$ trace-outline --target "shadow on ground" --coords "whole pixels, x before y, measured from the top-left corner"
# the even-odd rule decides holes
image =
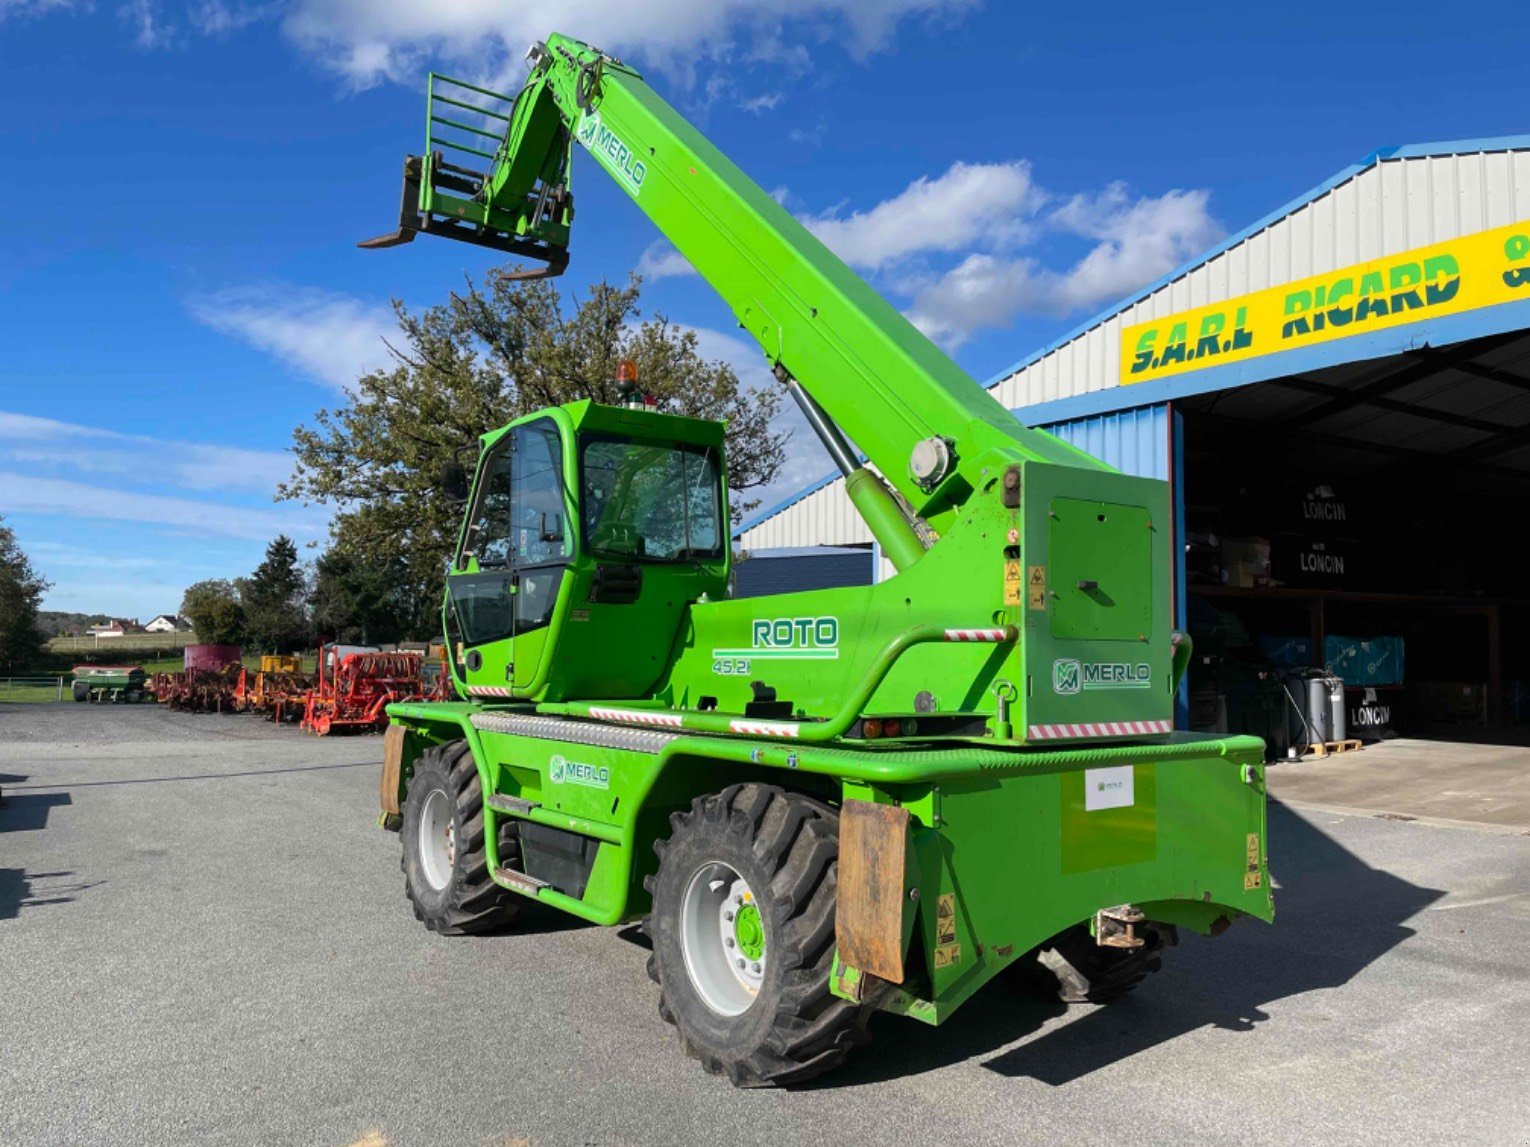
[[[45,792],[18,791],[13,785],[5,789],[3,801],[0,805],[0,833],[36,831],[45,829],[51,809],[72,804],[72,797],[66,792],[49,791]]]
[[[1084,1009],[1074,1020],[1011,1048],[1065,1010],[1061,1004],[1020,996],[1003,977],[988,985],[938,1029],[880,1014],[873,1019],[874,1047],[851,1058],[846,1067],[806,1087],[846,1087],[915,1075],[999,1051],[983,1065],[1002,1076],[1029,1077],[1053,1086],[1063,1085],[1204,1026],[1247,1032],[1269,1018],[1264,1007],[1276,1000],[1340,986],[1415,933],[1405,922],[1446,892],[1417,886],[1366,864],[1290,810],[1272,802],[1269,809],[1269,853],[1278,883],[1276,924],[1242,921],[1217,940],[1189,935],[1179,947],[1165,952],[1164,970],[1114,1005]]]
[[[75,879],[76,874],[69,871],[30,873],[23,869],[0,868],[0,921],[17,917],[22,909],[69,903],[76,899],[76,894],[99,885],[103,881],[84,881]]]

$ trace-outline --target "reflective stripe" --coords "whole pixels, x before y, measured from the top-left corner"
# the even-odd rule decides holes
[[[767,722],[744,720],[732,720],[729,725],[730,731],[740,733],[756,735],[794,738],[799,736],[800,724],[788,722]]]
[[[1032,725],[1028,727],[1028,738],[1035,740],[1112,736],[1162,735],[1172,732],[1172,722],[1168,720],[1154,720],[1150,721],[1100,722],[1093,723]]]
[[[963,642],[996,643],[1002,642],[1007,638],[1006,629],[1002,628],[949,628],[945,630],[945,640],[949,642]]]
[[[630,710],[600,707],[590,707],[589,714],[597,719],[665,727],[683,727],[683,716],[677,713],[657,711]]]

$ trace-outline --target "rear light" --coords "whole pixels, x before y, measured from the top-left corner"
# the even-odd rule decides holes
[[[883,725],[883,732],[885,736],[894,738],[899,736],[901,731],[901,724],[898,718],[889,718],[884,720]]]
[[[870,718],[863,720],[862,731],[864,739],[877,739],[882,736],[883,728],[883,722],[879,719]]]

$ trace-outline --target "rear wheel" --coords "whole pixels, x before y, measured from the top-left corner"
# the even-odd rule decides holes
[[[509,923],[520,909],[515,894],[497,885],[490,876],[486,848],[485,817],[480,779],[469,745],[460,740],[433,747],[420,756],[411,777],[402,813],[401,836],[406,893],[416,916],[428,929],[450,935],[480,933]],[[515,868],[520,851],[515,821],[505,818],[501,823],[499,854],[501,863]]]
[[[837,880],[837,813],[819,802],[769,786],[747,783],[695,800],[689,812],[674,814],[670,840],[655,843],[661,866],[647,882],[654,908],[643,924],[654,945],[648,973],[660,985],[660,1016],[676,1027],[682,1046],[708,1070],[744,1087],[797,1082],[834,1068],[868,1038],[865,1029],[870,1010],[829,994],[829,975],[835,950],[834,921]]]
[[[1087,924],[1078,924],[1064,931],[1015,962],[1007,971],[1015,985],[1034,993],[1054,997],[1065,1003],[1109,1003],[1130,991],[1148,975],[1161,969],[1161,948],[1177,943],[1177,934],[1171,925],[1139,926],[1139,933],[1145,941],[1141,948],[1127,949],[1098,946]]]

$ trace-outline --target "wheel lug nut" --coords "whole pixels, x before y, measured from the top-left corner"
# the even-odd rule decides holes
[[[758,975],[762,970],[760,963],[754,963],[752,966],[752,971]]]
[[[735,919],[735,915],[732,911],[728,911],[724,913],[724,919],[730,922]]]
[[[725,939],[725,943],[727,947],[731,948],[735,946],[735,940],[731,937]]]
[[[745,961],[741,958],[736,961],[736,964],[739,969],[743,969],[745,966]]]

